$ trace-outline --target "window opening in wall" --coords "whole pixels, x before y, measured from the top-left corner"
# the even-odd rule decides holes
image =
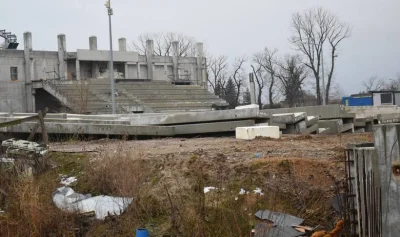
[[[16,67],[10,67],[10,72],[11,80],[14,81],[18,80],[18,68]]]
[[[392,104],[392,94],[390,93],[385,93],[381,94],[381,104]]]

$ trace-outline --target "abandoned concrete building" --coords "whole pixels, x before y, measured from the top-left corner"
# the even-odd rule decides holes
[[[0,51],[0,112],[35,112],[47,106],[51,112],[64,112],[94,114],[111,113],[111,96],[108,66],[110,54],[108,50],[98,50],[97,45],[97,39],[94,35],[89,38],[89,49],[79,49],[75,52],[67,51],[66,35],[57,35],[58,51],[43,51],[33,50],[32,35],[29,31],[23,34],[23,50],[18,50],[15,37],[13,48],[3,47]],[[118,113],[166,112],[179,111],[196,111],[211,110],[216,106],[223,107],[227,105],[225,101],[207,91],[206,68],[206,59],[203,54],[203,43],[196,43],[196,57],[178,57],[179,42],[172,42],[173,56],[154,56],[154,43],[149,39],[146,43],[146,55],[140,55],[136,52],[128,51],[125,37],[118,40],[119,46],[119,51],[113,51],[114,63],[114,74],[116,90],[116,108]]]

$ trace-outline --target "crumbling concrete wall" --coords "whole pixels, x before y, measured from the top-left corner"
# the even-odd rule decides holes
[[[35,80],[39,80],[52,79],[62,77],[59,72],[58,63],[58,56],[57,52],[41,51],[33,51],[31,54],[33,58],[32,60],[33,68],[33,79]]]
[[[21,50],[0,50],[0,81],[10,81],[11,79],[10,67],[17,67],[18,79],[18,81],[25,81],[24,66],[24,52]]]
[[[0,81],[0,112],[24,112],[26,111],[25,98],[25,83],[20,81]]]

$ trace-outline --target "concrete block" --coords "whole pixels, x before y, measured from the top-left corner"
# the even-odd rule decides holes
[[[342,131],[343,127],[343,123],[342,119],[334,119],[330,120],[319,120],[318,122],[319,128],[325,128],[330,130],[328,131],[323,131],[324,134],[340,134]]]
[[[302,134],[307,128],[306,121],[300,121],[300,122],[293,124],[288,124],[286,125],[286,129],[282,132],[285,134]]]
[[[272,122],[276,123],[293,124],[294,124],[305,119],[307,117],[306,113],[302,112],[298,113],[291,113],[277,114],[273,114],[272,117]]]
[[[236,128],[236,139],[248,140],[252,140],[256,138],[257,137],[266,137],[270,138],[279,139],[280,138],[280,134],[279,127],[277,126],[255,126],[253,127],[240,127]]]
[[[195,124],[183,125],[179,125],[173,126],[175,130],[175,135],[196,134],[213,133],[226,132],[230,132],[235,131],[237,127],[252,126],[255,124],[254,120],[244,120],[242,121],[233,121],[225,122],[207,123]]]

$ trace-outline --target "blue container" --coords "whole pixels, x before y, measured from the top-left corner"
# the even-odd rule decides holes
[[[343,105],[348,106],[371,106],[373,105],[373,101],[372,96],[368,96],[370,97],[343,97],[342,101]]]
[[[149,233],[147,229],[143,229],[139,228],[140,229],[136,229],[136,237],[149,237]]]

